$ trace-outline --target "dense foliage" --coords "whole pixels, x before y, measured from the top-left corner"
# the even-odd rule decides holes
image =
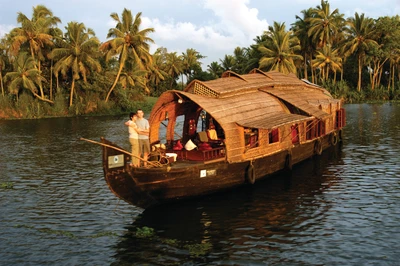
[[[400,16],[373,19],[357,13],[347,19],[336,9],[332,10],[328,1],[321,1],[321,5],[301,11],[301,16],[296,16],[296,20],[288,30],[285,23],[274,22],[261,36],[255,36],[254,43],[248,47],[237,47],[231,55],[226,55],[218,62],[212,62],[203,71],[200,60],[206,57],[190,47],[184,53],[168,52],[166,48],[159,48],[154,54],[150,54],[150,44],[155,42],[148,35],[156,30],[152,28],[141,28],[141,12],[133,16],[130,10],[124,8],[120,17],[116,12],[110,15],[117,25],[109,30],[106,42],[100,43],[93,30],[78,22],[69,22],[63,31],[56,26],[62,21],[43,5],[34,6],[31,19],[21,12],[17,14],[18,27],[12,30],[0,40],[0,118],[25,118],[90,114],[108,114],[126,112],[146,105],[145,99],[158,96],[168,89],[181,89],[193,79],[210,80],[220,77],[223,72],[229,70],[242,74],[248,73],[252,68],[259,68],[265,71],[276,70],[285,73],[294,73],[299,77],[328,88],[335,97],[340,97],[349,103],[372,100],[400,100]]]

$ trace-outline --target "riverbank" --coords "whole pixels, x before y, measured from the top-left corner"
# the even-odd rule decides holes
[[[128,105],[126,104],[122,106],[116,104],[112,102],[96,101],[88,101],[84,103],[78,103],[68,108],[65,103],[56,97],[55,103],[53,105],[40,101],[36,99],[20,97],[20,98],[16,104],[14,100],[0,97],[0,120],[34,119],[64,117],[89,116],[120,115],[126,114],[139,109],[143,109],[145,113],[149,114],[158,97],[154,97],[146,96],[142,99],[134,101]]]

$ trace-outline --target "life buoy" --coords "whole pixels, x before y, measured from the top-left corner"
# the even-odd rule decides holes
[[[317,139],[314,144],[314,153],[318,155],[321,155],[322,153],[322,147],[321,140],[319,139]]]
[[[254,184],[255,182],[255,172],[254,167],[251,162],[251,164],[247,167],[246,174],[246,181],[250,184]]]
[[[330,141],[331,145],[335,146],[338,142],[338,136],[336,132],[332,132],[330,136]]]

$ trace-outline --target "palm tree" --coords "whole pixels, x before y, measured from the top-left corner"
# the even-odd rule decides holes
[[[234,66],[236,62],[235,63],[235,59],[234,56],[230,55],[225,55],[223,59],[224,60],[220,60],[223,71],[231,70]]]
[[[149,94],[150,92],[149,88],[147,86],[147,78],[146,80],[147,71],[143,70],[133,69],[135,70],[125,71],[127,72],[122,72],[120,76],[120,81],[123,88],[136,87],[137,87],[144,90],[145,92]]]
[[[115,28],[110,28],[106,38],[114,37],[105,43],[99,48],[106,53],[106,62],[113,56],[118,55],[119,59],[119,68],[116,76],[114,82],[108,92],[105,101],[107,102],[112,92],[119,80],[120,75],[125,65],[126,61],[130,58],[137,64],[140,70],[147,70],[152,63],[152,57],[149,51],[150,47],[149,43],[155,43],[152,39],[147,36],[155,30],[152,28],[148,28],[141,30],[139,29],[141,25],[141,12],[137,13],[134,20],[131,11],[125,8],[122,13],[122,17],[120,18],[117,13],[113,13],[109,16],[117,23]]]
[[[295,36],[299,39],[301,47],[301,53],[304,59],[303,62],[304,78],[308,80],[308,64],[311,68],[312,82],[314,82],[314,74],[311,62],[315,49],[313,44],[312,39],[308,34],[310,26],[310,22],[309,21],[312,16],[313,10],[310,8],[306,10],[302,10],[303,18],[296,15],[296,22],[291,25],[293,25],[292,29]]]
[[[182,56],[177,56],[177,52],[166,53],[165,71],[169,76],[171,78],[171,82],[170,87],[172,90],[172,86],[174,81],[179,75],[183,73],[183,66],[182,61],[183,63]]]
[[[163,70],[165,63],[165,57],[166,49],[164,48],[158,48],[154,54],[153,55],[153,62],[150,67],[149,69],[148,78],[148,82],[153,86],[154,86],[153,90],[158,86],[161,81],[165,80],[165,79],[168,74]]]
[[[267,40],[266,42],[261,44],[258,48],[262,55],[262,57],[260,60],[260,68],[265,68],[268,70],[275,70],[279,71],[283,73],[296,73],[296,68],[294,62],[296,60],[301,60],[304,58],[302,56],[294,53],[300,50],[300,46],[291,31],[286,31],[285,27],[285,23],[280,24],[275,21],[273,27],[269,25],[269,32],[266,32]]]
[[[312,15],[307,18],[309,25],[308,35],[312,37],[313,41],[319,46],[317,47],[323,47],[328,44],[332,44],[333,38],[339,31],[343,20],[343,14],[339,14],[339,10],[335,9],[334,11],[330,12],[330,5],[327,1],[321,0],[321,5],[311,11]]]
[[[8,72],[5,76],[5,81],[10,81],[9,86],[10,93],[15,94],[17,98],[21,88],[29,90],[34,96],[46,102],[53,103],[53,102],[47,99],[43,99],[38,93],[37,88],[41,82],[41,81],[45,80],[41,75],[39,70],[37,69],[35,60],[25,52],[21,52],[14,63],[14,72]]]
[[[376,35],[379,37],[376,39],[379,44],[380,49],[374,50],[380,53],[375,53],[374,68],[374,76],[376,76],[375,80],[372,82],[379,81],[379,85],[386,63],[384,62],[389,61],[389,67],[386,69],[389,71],[390,75],[387,76],[388,82],[388,91],[392,85],[393,89],[395,85],[394,81],[396,66],[399,62],[400,58],[400,16],[398,15],[394,17],[380,17],[375,21]],[[377,76],[378,69],[379,71],[379,79]],[[374,84],[371,84],[371,88],[372,88]]]
[[[60,72],[64,77],[71,75],[70,101],[68,106],[72,106],[75,86],[75,81],[79,79],[81,75],[86,83],[87,73],[93,70],[100,72],[101,66],[99,62],[96,58],[99,45],[99,41],[96,37],[92,29],[86,29],[83,23],[69,22],[66,28],[64,40],[60,43],[62,47],[53,49],[52,54],[52,58],[57,61],[54,66],[55,74],[57,78]]]
[[[337,49],[333,50],[330,46],[326,46],[321,50],[317,51],[317,53],[316,57],[312,62],[313,67],[321,69],[322,77],[321,77],[323,81],[327,80],[329,75],[329,73],[331,70],[334,74],[334,82],[336,79],[336,72],[341,69],[342,65],[342,58],[338,55],[338,51]]]
[[[17,22],[21,24],[21,27],[13,29],[10,33],[12,40],[11,47],[11,51],[15,56],[24,44],[27,44],[31,55],[34,60],[38,60],[36,66],[40,72],[41,70],[41,66],[40,61],[44,59],[43,48],[47,46],[53,46],[51,31],[52,27],[56,25],[62,21],[57,17],[55,17],[51,11],[43,5],[38,5],[33,8],[33,12],[32,19],[30,19],[25,15],[19,11],[17,18]],[[40,94],[42,99],[45,98],[43,89],[40,83]]]
[[[0,40],[0,84],[3,98],[5,95],[3,80],[3,77],[2,72],[5,68],[8,57],[6,55],[6,48],[3,40]]]
[[[186,80],[189,80],[193,70],[196,69],[201,68],[201,63],[199,60],[205,57],[200,54],[199,52],[192,48],[186,49],[186,53],[182,53],[182,57],[183,61],[182,63],[183,69],[183,73],[186,77]]]
[[[211,64],[207,66],[208,68],[208,72],[215,78],[217,78],[221,76],[223,72],[223,69],[219,63],[214,61],[215,62],[211,62]]]
[[[258,48],[261,44],[266,43],[268,37],[264,34],[260,36],[255,36],[257,37],[253,39],[256,43],[251,45],[250,46],[247,51],[247,53],[246,72],[247,72],[255,68],[259,68],[259,62],[262,56],[261,53]]]
[[[239,47],[236,47],[234,50],[233,54],[235,59],[235,64],[232,70],[235,72],[239,74],[245,74],[246,70],[246,63],[248,60],[248,49]]]
[[[361,92],[362,67],[364,63],[366,51],[369,49],[370,45],[377,45],[377,42],[373,39],[375,32],[374,23],[373,19],[369,18],[365,18],[363,13],[360,15],[356,12],[354,17],[348,18],[347,22],[348,26],[346,29],[348,36],[347,40],[344,46],[346,51],[351,54],[356,53],[358,61],[358,79],[357,90]]]

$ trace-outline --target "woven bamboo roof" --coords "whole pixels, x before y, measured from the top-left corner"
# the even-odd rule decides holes
[[[218,98],[220,99],[228,97],[246,94],[260,90],[268,93],[293,105],[308,114],[321,119],[327,116],[328,114],[320,110],[319,106],[321,102],[328,103],[337,103],[339,100],[333,99],[328,91],[312,83],[298,79],[294,74],[287,75],[276,71],[264,72],[258,69],[254,69],[248,74],[240,75],[231,71],[225,72],[220,79],[203,82],[195,80],[190,83],[184,91],[193,94],[207,96],[211,98]],[[246,100],[245,96],[242,100]]]
[[[294,124],[303,121],[311,120],[314,117],[309,117],[301,115],[293,114],[279,113],[275,113],[277,114],[273,114],[260,118],[254,118],[248,119],[241,121],[237,121],[238,124],[244,127],[247,127],[263,129],[270,129],[274,128],[290,123]]]
[[[324,92],[330,96],[328,92],[322,88],[309,82],[306,82],[299,79],[293,74],[287,75],[276,71],[264,72],[258,69],[254,69],[248,74],[240,75],[231,71],[227,71],[218,79],[204,82],[196,80],[192,81],[185,89],[185,92],[219,98],[228,97],[231,95],[267,87],[306,87],[313,88],[315,92]]]
[[[180,98],[185,100],[189,99],[205,110],[215,118],[221,125],[230,123],[234,123],[248,127],[263,128],[270,129],[288,123],[293,123],[310,119],[310,117],[316,117],[322,119],[330,115],[319,108],[321,104],[337,103],[339,100],[333,99],[331,95],[324,89],[316,85],[300,80],[293,74],[287,75],[276,71],[268,72],[264,72],[258,69],[254,69],[248,74],[244,75],[240,75],[231,71],[225,72],[220,79],[202,82],[197,80],[191,82],[184,91],[168,91],[161,95],[153,110],[155,112],[170,102],[176,101]],[[310,116],[306,116],[295,114],[291,114],[282,101],[289,103]]]
[[[266,92],[295,106],[303,111],[308,114],[316,117],[322,119],[330,115],[323,111],[318,108],[318,104],[315,104],[315,101],[319,101],[321,99],[328,101],[332,99],[331,95],[326,95],[322,93],[315,93],[315,90],[304,88],[298,88],[288,87],[290,88],[284,87],[286,88],[275,88],[269,89],[265,88],[260,90]],[[311,104],[310,101],[314,101],[314,104]]]

